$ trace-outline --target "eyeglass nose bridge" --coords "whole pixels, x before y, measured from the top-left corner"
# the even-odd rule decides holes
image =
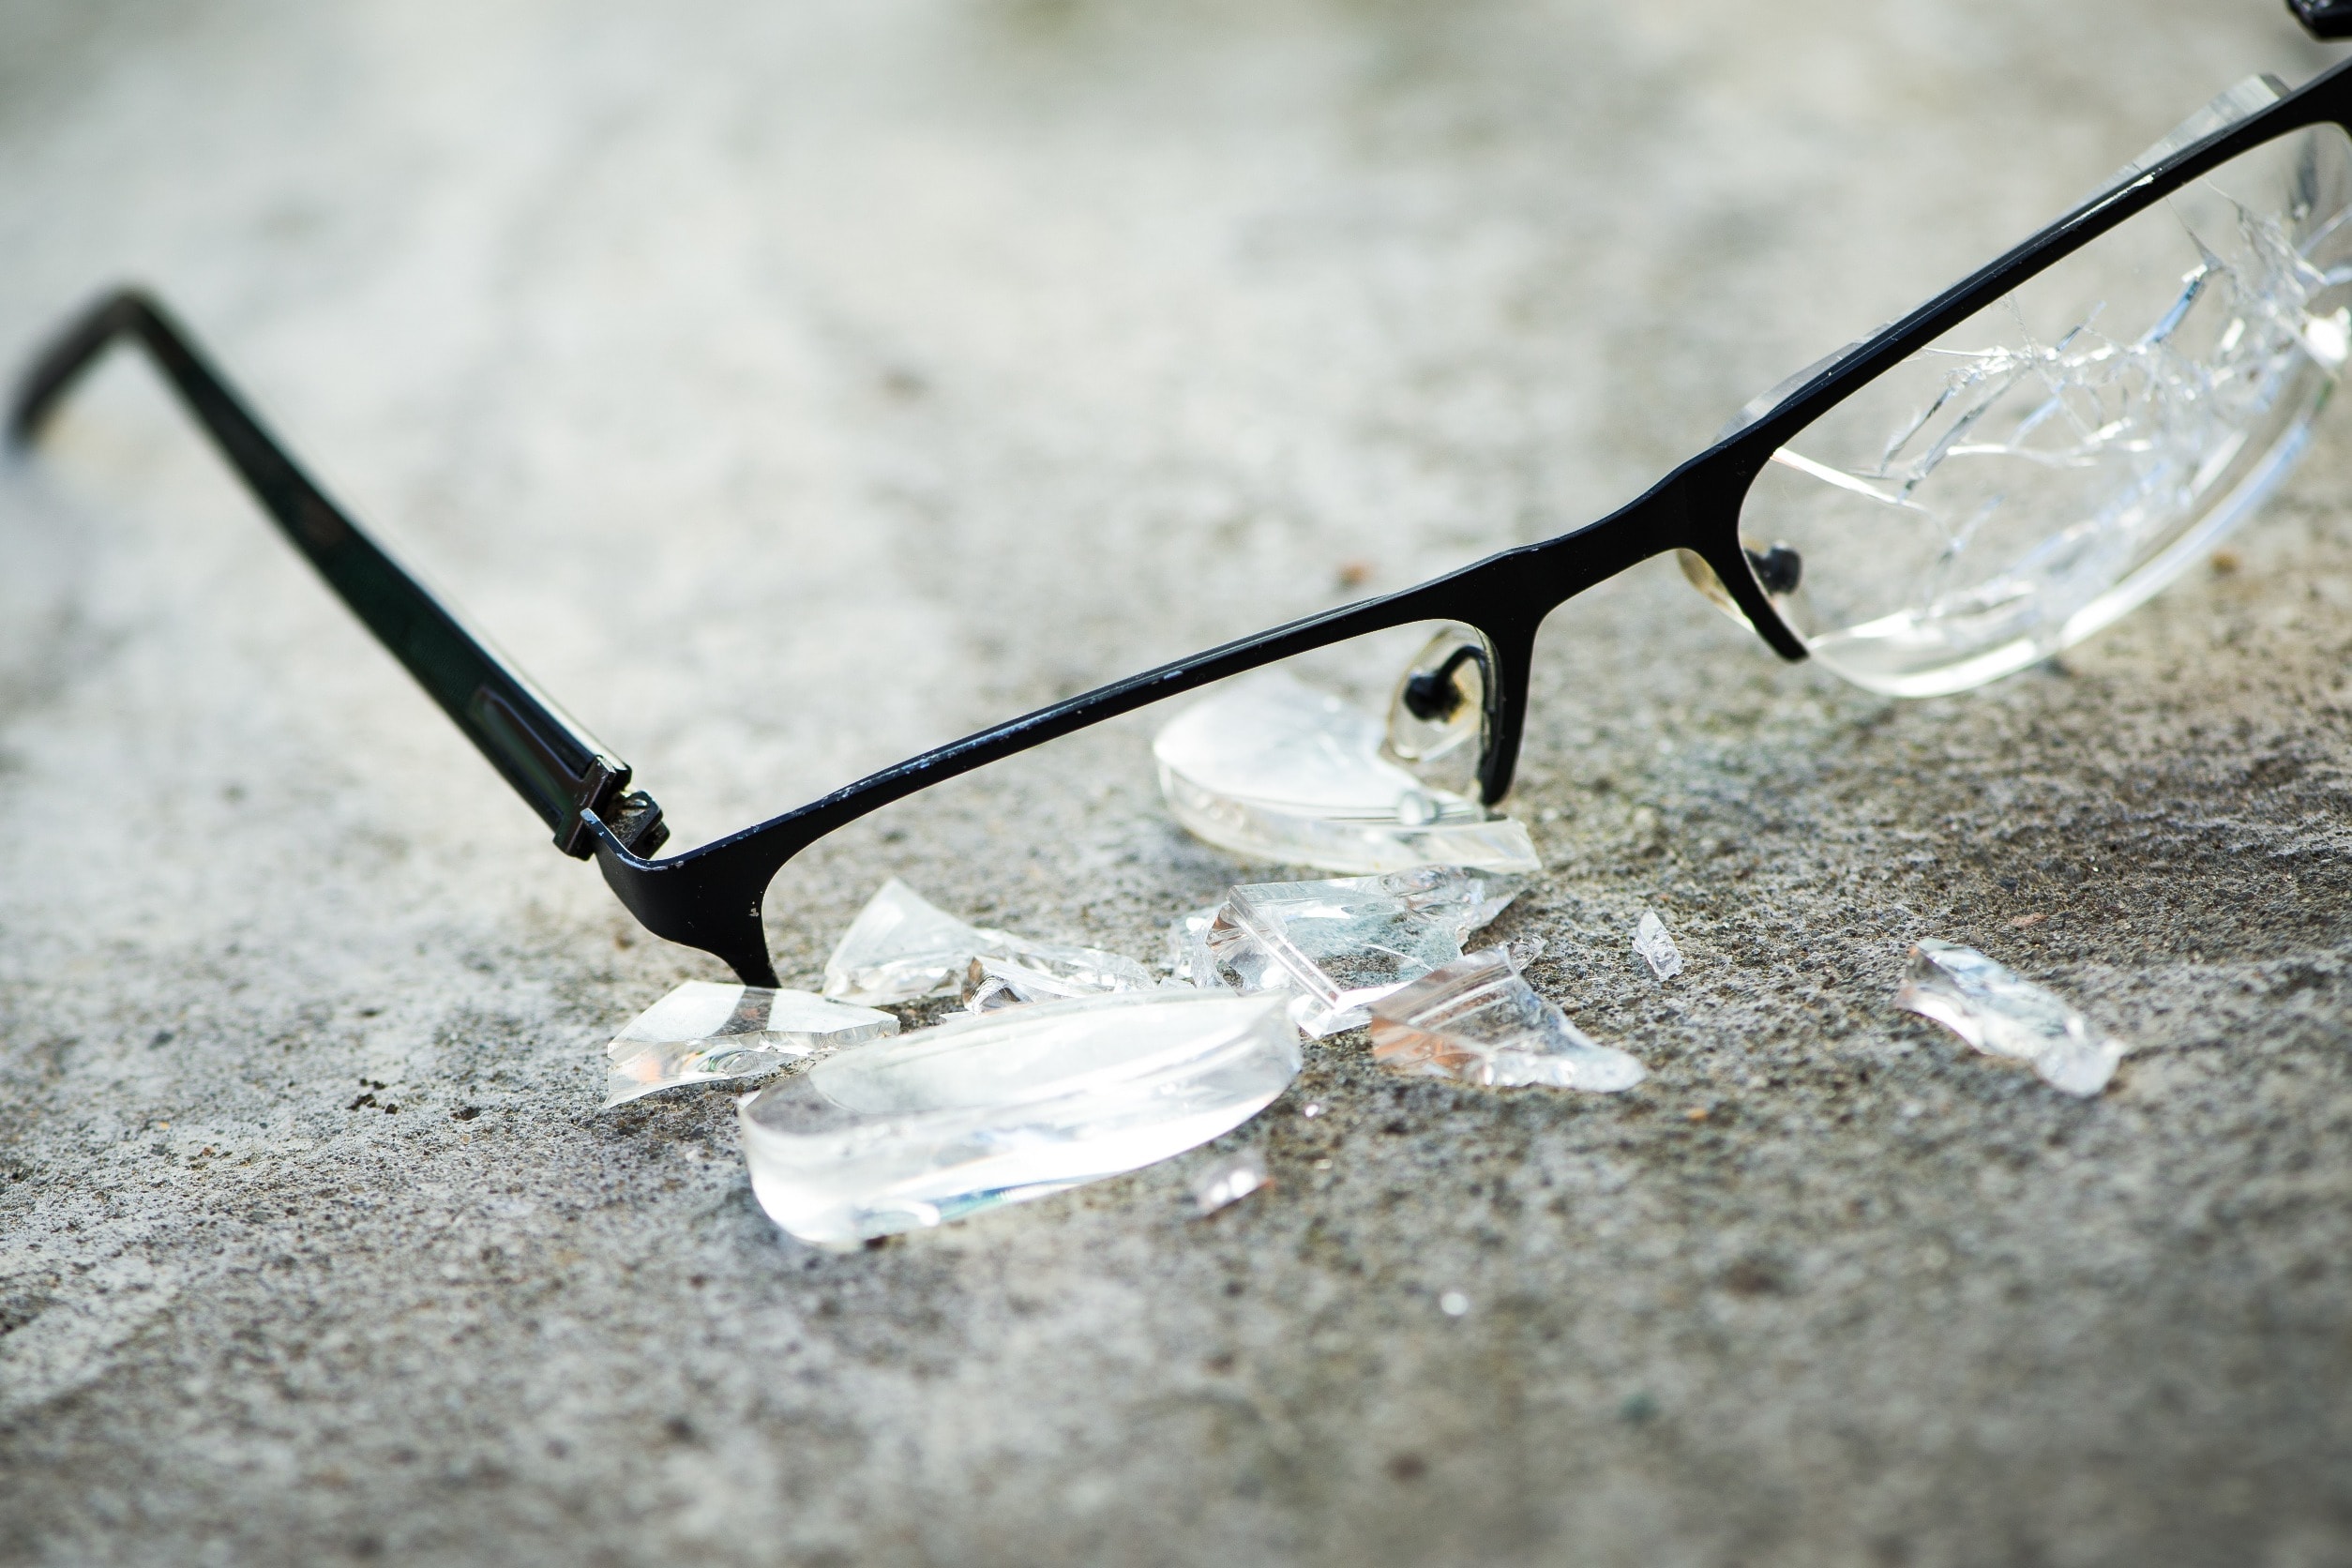
[[[1809,656],[1805,645],[1771,602],[1739,536],[1739,517],[1748,486],[1770,453],[1736,440],[1713,449],[1623,508],[1578,531],[1490,560],[1457,580],[1464,599],[1445,613],[1479,630],[1489,643],[1488,725],[1478,777],[1484,802],[1495,806],[1509,792],[1523,739],[1535,641],[1544,620],[1582,593],[1653,556],[1681,552],[1702,563],[1722,587],[1723,600],[1783,658],[1797,662]],[[1771,569],[1786,571],[1791,563],[1775,562]]]
[[[1734,442],[1702,458],[1689,479],[1686,506],[1688,540],[1677,546],[1684,575],[1702,595],[1756,632],[1782,658],[1794,662],[1807,659],[1810,650],[1773,603],[1771,595],[1794,591],[1805,566],[1797,551],[1776,541],[1756,551],[1749,550],[1740,535],[1740,518],[1751,484],[1771,456],[1771,446],[1750,438]]]

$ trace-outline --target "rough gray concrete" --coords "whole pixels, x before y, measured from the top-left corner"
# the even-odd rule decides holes
[[[1777,663],[1654,563],[1555,617],[1519,802],[1554,866],[1503,928],[1554,939],[1539,982],[1655,1075],[1621,1099],[1479,1093],[1387,1078],[1344,1036],[1259,1123],[1280,1185],[1206,1223],[1183,1207],[1190,1160],[846,1258],[782,1244],[750,1202],[721,1094],[595,1115],[604,1034],[702,960],[642,939],[264,530],[141,369],[121,362],[0,485],[0,1560],[15,1562],[2265,1564],[2352,1562],[2352,870],[2344,825],[2352,743],[2352,438],[2333,434],[2237,551],[2087,649],[1979,695],[1904,705]],[[1586,520],[1698,445],[1741,399],[2024,233],[2233,79],[2324,65],[2270,0],[1097,5],[1082,0],[776,6],[0,6],[0,346],[12,358],[99,282],[139,274],[180,304],[344,493],[630,760],[690,842],[943,738],[1155,659]],[[780,960],[801,978],[885,873],[996,922],[1153,953],[1159,925],[1238,873],[1158,812],[1138,721],[893,811],[792,867],[770,909]],[[2144,1047],[2099,1101],[2069,1102],[1886,1004],[1907,939],[1971,941],[2072,992]],[[1666,912],[1691,968],[1660,988],[1624,947],[1645,902]]]

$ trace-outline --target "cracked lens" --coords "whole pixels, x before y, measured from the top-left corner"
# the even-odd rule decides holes
[[[1803,565],[1775,600],[1820,659],[1868,687],[1908,696],[1955,690],[2000,676],[2082,639],[2147,597],[2258,504],[2292,463],[2345,357],[2352,328],[2352,179],[2344,134],[2331,127],[2294,133],[2246,154],[2102,237],[1872,383],[1775,453],[1744,505],[1741,527],[1752,559],[1790,550]]]

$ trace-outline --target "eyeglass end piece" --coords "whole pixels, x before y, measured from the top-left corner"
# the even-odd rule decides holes
[[[646,929],[661,939],[706,952],[725,962],[745,985],[773,988],[781,986],[767,950],[761,903],[776,867],[745,845],[715,846],[661,863],[631,849],[592,807],[580,812],[600,870],[614,894]],[[656,844],[667,834],[655,823]]]
[[[649,860],[667,841],[671,836],[657,803],[643,791],[633,791],[612,803],[611,828],[615,837],[633,854]]]

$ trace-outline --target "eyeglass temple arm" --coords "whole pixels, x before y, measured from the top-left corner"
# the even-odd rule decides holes
[[[142,290],[128,287],[99,300],[47,348],[21,383],[9,416],[11,445],[25,448],[80,376],[118,339],[136,342],[147,354],[283,534],[551,829],[558,847],[576,858],[589,858],[597,846],[582,814],[589,813],[637,853],[652,855],[668,837],[658,807],[641,792],[628,792],[630,770],[480,640],[326,496],[261,423],[158,302]]]

